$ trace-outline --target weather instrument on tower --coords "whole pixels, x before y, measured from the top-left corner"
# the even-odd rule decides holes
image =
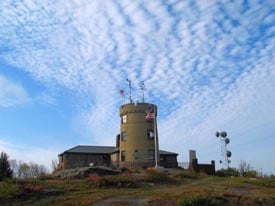
[[[131,92],[132,87],[131,86],[131,82],[127,77],[127,80],[129,84],[129,97],[130,103],[134,102],[132,101]]]
[[[228,170],[229,167],[229,163],[232,161],[229,159],[232,155],[231,150],[230,152],[227,148],[227,146],[230,142],[230,140],[227,136],[227,132],[224,131],[220,132],[217,131],[215,134],[216,137],[219,138],[220,138],[221,150],[221,157],[222,157],[220,161],[219,162],[224,165]]]
[[[142,83],[141,81],[139,85],[142,92],[142,102],[146,101],[145,100],[144,95],[145,85],[143,80]]]

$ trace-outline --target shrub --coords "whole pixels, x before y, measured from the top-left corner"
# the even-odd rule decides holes
[[[191,171],[183,171],[179,173],[174,176],[180,178],[185,179],[197,179],[198,177],[198,173]]]
[[[102,183],[101,178],[100,176],[96,175],[93,175],[89,176],[87,179],[86,177],[86,182],[87,182],[89,186],[97,187],[101,186]]]
[[[123,188],[136,187],[137,185],[136,183],[131,176],[127,175],[109,176],[103,176],[103,177],[95,175],[89,176],[91,177],[86,178],[86,180],[89,186],[96,187],[112,187]]]
[[[211,205],[211,201],[207,198],[203,196],[199,195],[195,195],[189,198],[187,198],[181,199],[181,200],[177,202],[177,206],[200,206]]]
[[[137,185],[135,181],[132,180],[134,179],[127,177],[129,176],[106,176],[105,178],[105,182],[106,186],[112,186],[120,188],[136,187]]]
[[[39,192],[44,190],[44,186],[42,185],[41,185],[28,184],[24,186],[23,190],[27,192],[28,193]]]
[[[17,185],[6,182],[1,182],[0,185],[0,199],[11,198],[18,192],[19,192],[19,189]]]
[[[165,171],[162,171],[154,169],[147,169],[146,174],[146,181],[150,182],[163,184],[166,183],[173,183],[173,184],[177,183],[177,181],[169,176]]]
[[[30,182],[23,182],[18,181],[17,184],[10,182],[4,182],[0,183],[0,199],[17,198],[25,197],[34,195],[39,195],[43,194],[44,190],[44,185],[38,184],[34,184]]]
[[[147,181],[154,182],[165,182],[168,177],[169,176],[165,173],[161,171],[159,171],[152,169],[148,169],[146,172],[146,177]]]
[[[229,168],[227,169],[221,169],[216,172],[216,175],[222,177],[228,177],[232,176],[236,177],[239,176],[239,171],[235,168]]]

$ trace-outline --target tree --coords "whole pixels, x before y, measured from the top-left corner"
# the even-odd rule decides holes
[[[55,172],[59,170],[59,165],[58,160],[54,159],[56,160],[52,160],[51,163],[52,171]]]
[[[218,176],[225,177],[232,176],[236,177],[239,176],[239,173],[238,169],[230,167],[227,169],[221,169],[217,171],[216,170],[216,175]]]
[[[20,160],[19,165],[18,174],[18,178],[24,179],[27,178],[35,178],[43,176],[47,174],[48,174],[47,168],[43,165],[39,165],[35,163],[31,162],[29,163],[21,162]]]
[[[5,152],[1,152],[0,159],[0,181],[2,181],[6,178],[11,178],[13,174],[13,172],[10,166],[10,164],[8,160],[8,156]]]
[[[16,159],[11,159],[10,161],[9,159],[10,166],[13,172],[13,177],[17,178],[18,176],[19,164]]]
[[[255,171],[252,166],[244,161],[245,160],[241,160],[239,164],[239,172],[241,176],[248,177],[256,177],[257,171],[256,173],[256,169]]]

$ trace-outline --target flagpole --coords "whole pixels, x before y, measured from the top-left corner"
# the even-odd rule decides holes
[[[154,137],[155,147],[155,167],[158,167],[158,154],[157,143],[157,139],[156,124],[156,109],[154,104],[154,108],[155,118],[153,119],[154,123],[154,135],[155,139]]]

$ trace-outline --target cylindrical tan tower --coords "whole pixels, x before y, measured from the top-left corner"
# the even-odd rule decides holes
[[[119,158],[120,166],[135,167],[159,166],[159,159],[158,138],[156,116],[157,118],[157,106],[153,104],[145,103],[128,103],[130,104],[125,104],[120,107],[120,118],[121,118],[119,147],[120,149],[120,156]],[[149,115],[152,118],[148,118],[148,113]]]

